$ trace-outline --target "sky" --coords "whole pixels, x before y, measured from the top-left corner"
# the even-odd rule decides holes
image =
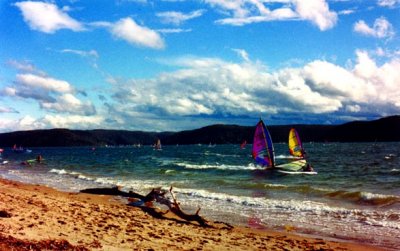
[[[267,125],[298,124],[340,124],[356,120],[371,120],[400,113],[400,0],[156,0],[91,0],[14,1],[0,0],[0,132],[23,130],[60,128],[79,129],[112,129],[158,131],[177,131],[194,129],[213,124],[255,125],[261,117]]]

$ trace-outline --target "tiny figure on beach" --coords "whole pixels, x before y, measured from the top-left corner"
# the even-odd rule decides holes
[[[307,164],[303,169],[304,172],[313,172],[314,170],[311,164],[309,163],[307,163]]]

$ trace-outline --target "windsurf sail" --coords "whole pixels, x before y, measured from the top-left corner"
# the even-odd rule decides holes
[[[297,132],[294,128],[292,128],[289,133],[289,138],[288,143],[289,147],[289,151],[291,155],[300,158],[305,158],[304,154],[305,152],[301,141],[299,136]]]
[[[160,139],[157,139],[156,144],[155,142],[154,148],[157,150],[161,150],[161,143]]]
[[[247,142],[245,139],[241,144],[240,146],[242,150],[243,149],[246,147],[247,144]]]
[[[260,119],[261,120],[257,123],[255,131],[253,140],[252,155],[257,164],[264,166],[268,168],[272,168],[275,166],[274,151],[272,140],[268,130],[262,120]]]

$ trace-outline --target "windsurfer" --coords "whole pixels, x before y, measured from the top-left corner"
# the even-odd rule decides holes
[[[309,163],[308,162],[306,166],[304,166],[303,171],[306,172],[313,172],[314,170],[311,164]]]
[[[39,163],[41,163],[43,159],[41,155],[39,155],[36,157],[36,161]]]

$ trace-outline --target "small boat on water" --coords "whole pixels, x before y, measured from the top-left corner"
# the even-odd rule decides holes
[[[240,147],[241,149],[245,149],[247,144],[247,141],[245,140],[241,143]]]
[[[32,152],[32,150],[24,148],[21,146],[17,147],[16,143],[15,145],[14,143],[12,150],[13,152],[18,153],[28,153]]]
[[[153,147],[154,147],[154,150],[162,150],[161,142],[160,139],[157,139],[157,140]]]

